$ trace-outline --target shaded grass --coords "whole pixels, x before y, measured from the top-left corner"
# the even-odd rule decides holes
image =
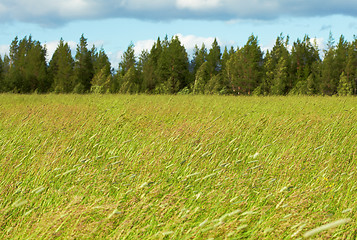
[[[0,177],[0,238],[54,238],[161,239],[286,239],[302,237],[308,231],[341,219],[351,219],[351,221],[315,234],[315,238],[353,239],[357,236],[355,216],[356,182],[357,98],[305,97],[238,97],[192,96],[54,95],[0,95]]]

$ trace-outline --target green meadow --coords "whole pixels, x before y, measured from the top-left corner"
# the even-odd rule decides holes
[[[250,97],[177,95],[173,96],[123,95],[13,95],[3,94],[0,98],[0,239],[300,239],[355,239],[357,235],[357,97]]]

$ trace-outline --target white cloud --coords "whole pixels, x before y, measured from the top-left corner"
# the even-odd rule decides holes
[[[46,59],[48,63],[51,59],[59,44],[59,41],[50,41],[52,42],[47,42],[41,45],[46,46],[47,52],[47,54]],[[71,49],[72,55],[75,54],[77,43],[73,41],[68,41],[67,43]]]
[[[111,63],[112,68],[113,68],[117,69],[119,64],[120,63],[122,59],[123,51],[118,51],[116,52],[108,52],[107,55]]]
[[[192,35],[184,35],[180,33],[177,34],[175,34],[179,39],[181,43],[185,48],[188,53],[188,54],[192,54],[195,46],[196,44],[199,48],[200,47],[204,44],[208,50],[210,48],[215,38],[213,37],[203,37]],[[156,40],[152,39],[148,39],[146,40],[142,40],[138,41],[134,44],[134,48],[135,54],[138,57],[144,49],[150,52],[150,51]],[[217,41],[220,46],[224,46],[225,45],[221,40],[217,38]],[[111,60],[112,58],[114,61],[119,63],[121,59],[121,54],[120,56],[119,61],[114,59],[112,56]],[[122,54],[124,52],[119,52]]]
[[[325,41],[324,38],[311,38],[310,40],[311,44],[313,44],[314,46],[315,42],[319,50],[325,49],[326,47]]]
[[[4,4],[0,3],[0,14],[5,14],[7,10],[7,8]]]
[[[206,48],[210,48],[214,40],[214,37],[201,37],[193,35],[182,35],[181,33],[177,33],[179,34],[176,34],[181,42],[185,47],[187,51],[190,51],[194,49],[194,48],[196,44],[199,48],[200,47],[202,46],[202,42],[206,47]],[[221,41],[218,38],[217,41],[219,45],[223,45]]]
[[[215,8],[219,6],[221,1],[219,0],[177,0],[176,2],[176,6],[180,9],[186,9],[184,8],[195,10],[210,9]]]
[[[136,55],[139,56],[143,50],[148,50],[149,52],[156,41],[152,39],[147,39],[149,40],[143,40],[137,41],[134,45],[134,50]]]
[[[0,45],[0,56],[3,57],[4,57],[5,53],[7,56],[9,54],[9,50],[10,46],[8,45]]]
[[[58,25],[75,20],[118,18],[128,18],[161,20],[174,19],[198,19],[221,20],[228,21],[232,19],[258,19],[262,20],[271,19],[275,19],[284,16],[298,17],[299,16],[328,16],[336,14],[352,16],[357,16],[357,2],[349,0],[325,0],[322,5],[322,1],[298,0],[300,1],[274,0],[172,0],[104,0],[100,1],[92,0],[64,0],[60,1],[48,0],[0,0],[0,16],[2,22],[14,20],[28,22],[34,22],[43,25],[49,26]]]

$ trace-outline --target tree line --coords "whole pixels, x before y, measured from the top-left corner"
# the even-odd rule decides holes
[[[82,35],[74,55],[67,42],[61,39],[50,61],[46,62],[46,47],[29,36],[19,40],[17,36],[11,43],[9,54],[0,58],[0,92],[29,93],[37,92],[42,93],[54,92],[59,93],[136,93],[159,94],[190,94],[275,95],[302,94],[307,95],[357,95],[357,37],[351,42],[346,41],[342,34],[337,44],[330,33],[327,48],[323,50],[323,58],[316,43],[306,35],[302,40],[298,39],[290,45],[288,36],[278,35],[274,46],[270,51],[263,52],[258,43],[258,38],[252,34],[242,48],[226,47],[222,50],[215,38],[209,50],[203,43],[201,47],[195,46],[191,61],[186,50],[177,36],[171,38],[157,39],[150,51],[145,50],[136,58],[134,51],[134,45],[130,44],[124,53],[116,71],[112,67],[108,57],[103,49],[98,50],[95,46],[89,49],[87,39]]]

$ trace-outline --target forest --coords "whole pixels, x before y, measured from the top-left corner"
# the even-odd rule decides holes
[[[153,45],[150,51],[143,51],[137,58],[134,52],[134,45],[131,43],[123,55],[118,67],[114,70],[103,48],[98,50],[95,46],[88,46],[88,40],[82,33],[74,55],[67,43],[62,38],[50,61],[46,61],[47,49],[38,41],[34,40],[31,36],[21,39],[17,37],[11,42],[9,55],[0,56],[0,92],[27,93],[118,93],[135,94],[139,93],[154,94],[207,94],[254,95],[357,95],[357,36],[352,42],[348,42],[342,34],[336,44],[331,32],[326,49],[320,50],[315,42],[307,35],[291,44],[288,36],[279,35],[272,49],[264,52],[259,45],[258,37],[252,34],[243,47],[226,47],[222,50],[216,39],[208,49],[203,43],[201,47],[196,45],[192,57],[189,57],[187,51],[177,36],[157,40]]]

